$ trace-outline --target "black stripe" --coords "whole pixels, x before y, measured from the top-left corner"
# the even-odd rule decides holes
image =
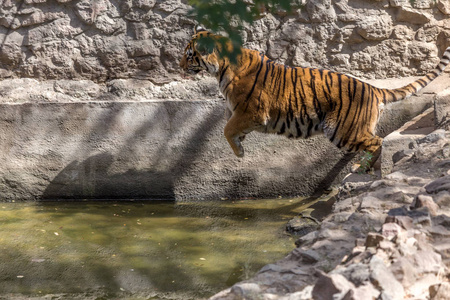
[[[325,86],[322,85],[322,91],[324,95],[325,99],[327,102],[329,106],[329,109],[332,110],[333,108],[333,104],[332,99],[329,93],[325,90]]]
[[[368,96],[367,100],[371,100],[370,105],[368,102],[365,106],[365,113],[363,119],[364,122],[369,122],[372,112],[370,109],[372,107],[374,99],[373,94],[373,90],[371,89],[371,85],[364,83],[363,84],[363,85],[367,85],[368,93],[369,93]],[[357,134],[358,135],[360,127],[358,127]],[[368,128],[364,128],[365,132],[369,132],[366,129]]]
[[[351,108],[354,101],[353,100],[352,94],[351,91],[351,83],[352,79],[350,78],[348,78],[348,96],[347,94],[348,100],[348,107],[344,118],[342,122],[343,126],[345,126],[346,121],[351,111]],[[345,140],[341,139],[337,145],[338,147],[345,146],[346,142],[346,140],[344,144],[340,144]],[[348,132],[347,131],[345,135],[347,135],[350,133]],[[353,93],[355,92],[354,90]],[[349,128],[351,128],[350,126]]]
[[[296,111],[300,110],[299,109],[299,106],[297,94],[297,79],[298,81],[297,74],[297,69],[295,68],[291,70],[291,78],[293,87],[293,91],[296,105]]]
[[[273,130],[274,129],[277,127],[277,124],[280,118],[281,114],[281,110],[279,110],[277,118],[273,126]]]
[[[274,76],[274,71],[276,68],[275,69],[275,64],[271,64],[272,66],[271,74],[272,80],[273,82]]]
[[[249,55],[250,59],[248,65],[247,63],[243,69],[241,69],[241,73],[242,72],[246,70],[251,67],[253,60],[253,56],[255,55]]]
[[[308,123],[310,119],[310,118],[306,110],[307,109],[306,105],[302,105],[301,110],[301,115],[300,113],[301,120],[300,120],[302,125],[304,125]],[[304,120],[303,115],[305,116],[306,121]]]
[[[281,127],[279,132],[277,133],[280,135],[285,133],[285,124],[284,121]]]
[[[302,104],[303,106],[306,100],[306,94],[304,88],[302,77],[299,77],[300,85],[300,97],[302,101]],[[305,75],[305,71],[303,68],[302,70]]]
[[[289,97],[289,104],[288,111],[286,119],[286,124],[288,129],[290,129],[290,120],[294,119],[293,118],[292,101],[292,94],[290,94]]]
[[[391,96],[393,100],[393,101],[397,100],[397,98],[395,94],[395,93],[390,90],[387,90],[387,91]]]
[[[295,118],[295,125],[297,133],[297,136],[295,137],[300,137],[302,134],[300,126],[298,122],[298,120],[299,119]]]
[[[339,98],[340,103],[338,112],[337,116],[339,117],[341,115],[342,105],[342,75],[339,73],[336,74],[336,75],[338,79],[339,96],[338,100]],[[339,129],[341,121],[339,120],[336,125],[336,127],[333,134],[330,139],[333,143]]]
[[[350,129],[354,128],[355,121],[357,122],[361,113],[361,109],[363,105],[362,105],[364,101],[363,102],[365,92],[364,85],[360,85],[362,86],[361,97],[361,101],[355,101],[355,103],[357,106],[357,113],[354,113],[353,116],[352,121],[349,127]],[[347,134],[348,138],[346,144],[348,144],[348,142],[350,139],[351,135],[351,131]],[[356,133],[354,138],[358,137],[357,133],[359,129],[360,128],[356,129]],[[354,89],[355,87],[355,91],[354,95],[356,95],[356,90],[357,86],[355,83]],[[358,103],[359,105],[359,110],[358,107]],[[356,79],[355,82],[357,81]]]
[[[222,71],[220,75],[219,83],[221,83],[224,75],[225,73],[229,67],[229,65],[227,65]]]
[[[424,76],[430,81],[434,80],[436,77],[432,77],[431,74],[428,74]]]
[[[313,94],[313,103],[315,110],[316,114],[317,114],[320,121],[323,121],[324,115],[318,98],[317,95],[315,80],[315,76],[313,73],[313,69],[310,69],[310,73],[311,79],[310,83],[312,92]]]
[[[307,129],[307,133],[305,137],[310,137],[311,135],[311,131],[313,127],[313,123],[314,122],[310,121]]]
[[[279,68],[279,72],[277,74],[278,88],[277,95],[275,99],[279,99],[281,88],[281,74],[282,70],[283,69]]]
[[[323,79],[324,71],[323,69],[318,69],[318,71],[320,75],[320,77],[323,83]]]
[[[422,79],[420,79],[415,82],[420,85],[422,88],[426,86],[427,85],[425,81]]]
[[[246,102],[248,101],[253,93],[258,80],[259,75],[264,64],[264,57],[265,56],[261,55],[261,59],[260,66],[258,70],[252,87],[249,94],[248,95],[245,101]]]
[[[383,103],[386,104],[387,103],[386,92],[384,89],[382,89],[380,90],[383,95]]]

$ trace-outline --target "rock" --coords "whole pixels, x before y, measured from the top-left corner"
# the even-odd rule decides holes
[[[295,243],[298,247],[305,245],[308,245],[312,243],[317,240],[318,236],[318,231],[313,231],[299,238]]]
[[[435,300],[449,300],[450,298],[450,283],[446,282],[441,282],[443,283],[433,285],[429,287],[429,293],[430,299]]]
[[[385,222],[386,223],[395,223],[401,226],[403,229],[408,230],[413,228],[413,220],[411,217],[407,216],[404,216],[396,215],[394,216],[387,216]]]
[[[389,2],[390,6],[395,7],[400,7],[409,6],[410,8],[411,4],[408,0],[389,0]]]
[[[438,129],[429,134],[425,137],[421,139],[417,140],[418,144],[427,143],[435,143],[439,141],[440,140],[445,139],[445,130],[442,129]]]
[[[362,19],[359,24],[356,30],[364,39],[374,41],[380,41],[389,38],[393,30],[391,17],[389,15],[385,15],[381,14],[383,15],[372,16]]]
[[[318,222],[311,218],[300,216],[296,216],[287,223],[286,227],[286,231],[292,234],[299,236],[303,236],[313,231],[317,230],[320,226]]]
[[[427,229],[428,232],[433,235],[440,238],[445,237],[450,237],[450,231],[445,227],[441,225],[435,225],[428,228]]]
[[[365,299],[378,299],[380,295],[380,293],[373,285],[369,283],[366,283],[362,285],[353,290],[353,294],[351,298],[347,298],[350,299],[356,300]],[[343,299],[348,299],[346,298],[345,298]]]
[[[437,2],[437,6],[440,11],[444,14],[446,15],[450,15],[450,3],[448,1],[444,0],[438,0]]]
[[[312,299],[312,291],[313,287],[314,286],[310,285],[306,287],[302,290],[303,291],[293,293],[290,295],[289,296],[286,300],[308,300]]]
[[[434,4],[433,1],[434,0],[417,0],[413,2],[413,7],[421,9],[427,9],[432,8]]]
[[[321,273],[312,291],[312,295],[313,299],[318,300],[339,299],[339,297],[344,297],[348,291],[356,287],[350,282],[342,275],[338,274],[328,274]]]
[[[398,224],[394,223],[384,223],[382,227],[382,232],[383,236],[389,239],[396,237],[396,236],[404,231]]]
[[[395,261],[390,267],[389,265],[389,269],[393,274],[398,281],[406,288],[407,288],[411,286],[415,283],[416,279],[416,270],[413,265],[408,259],[404,257],[401,257]]]
[[[354,263],[345,268],[333,270],[330,274],[334,274],[334,273],[343,275],[346,278],[356,286],[358,287],[365,284],[366,283],[368,283],[370,274],[369,267],[367,264],[359,263]]]
[[[450,229],[450,216],[444,215],[443,214],[433,217],[432,221],[433,225],[440,225],[445,227],[448,229]]]
[[[415,203],[414,207],[416,208],[427,207],[432,217],[433,216],[437,215],[437,214],[439,210],[439,206],[436,204],[431,196],[424,195],[422,194],[423,195],[418,195],[415,201]]]
[[[252,283],[238,283],[240,284],[236,284],[231,288],[231,292],[237,296],[246,299],[253,300],[260,299],[259,295],[261,294],[261,289],[258,284]]]
[[[439,128],[447,130],[450,130],[450,88],[449,90],[448,88],[444,90],[439,92],[438,93],[435,97],[434,101],[435,121],[435,125],[438,129]]]
[[[442,260],[440,255],[430,250],[418,250],[413,256],[413,261],[417,274],[430,273],[438,274],[442,268],[441,264]]]
[[[322,258],[320,254],[317,252],[311,249],[309,249],[305,250],[300,248],[296,248],[292,253],[293,255],[297,255],[303,262],[308,263],[313,263],[318,262]]]
[[[308,1],[306,7],[307,13],[308,11],[309,19],[313,22],[332,22],[336,20],[336,14],[333,6],[332,5],[330,0],[319,0],[317,1]]]
[[[389,210],[388,215],[389,216],[406,216],[410,217],[413,221],[414,224],[430,225],[431,223],[431,219],[430,214],[427,207],[419,208],[420,209],[408,210],[405,206]]]
[[[437,179],[425,186],[427,193],[432,194],[438,193],[441,191],[450,191],[450,175],[448,175]]]
[[[366,239],[365,243],[365,247],[369,248],[370,247],[378,247],[379,243],[384,240],[385,240],[385,236],[383,235],[371,232],[369,232]]]
[[[407,22],[409,23],[422,25],[427,23],[431,21],[432,17],[432,16],[427,13],[411,8],[404,6],[402,6],[399,10],[398,14],[397,15],[397,21],[402,22]]]
[[[394,276],[385,265],[381,259],[376,256],[373,256],[370,261],[369,265],[370,269],[370,279],[372,283],[380,290],[382,294],[382,298],[387,297],[386,299],[404,299],[405,294],[403,286],[401,284]]]

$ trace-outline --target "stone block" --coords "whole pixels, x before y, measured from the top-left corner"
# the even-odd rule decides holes
[[[312,294],[313,299],[320,300],[325,300],[338,298],[342,297],[346,295],[348,291],[356,287],[341,274],[327,274],[321,273],[320,276],[313,289]]]
[[[404,299],[405,293],[404,289],[402,285],[395,277],[392,273],[378,256],[373,256],[370,261],[369,265],[370,269],[370,279],[373,285],[383,292],[382,293],[387,298],[383,298],[382,294],[382,299]]]
[[[446,0],[438,0],[437,2],[437,6],[440,11],[444,14],[446,15],[450,15],[450,2]]]
[[[433,114],[433,108],[428,109],[405,124],[398,130],[390,134],[383,139],[381,158],[381,172],[383,177],[391,173],[393,167],[395,162],[394,160],[395,156],[399,157],[399,153],[409,148],[409,145],[419,139],[423,138],[434,130],[434,126],[430,127],[425,127],[418,123],[427,124],[432,120]]]
[[[401,7],[397,15],[397,21],[401,22],[405,22],[415,24],[422,25],[427,23],[431,21],[433,17],[432,16],[432,15],[426,12],[424,12],[420,10],[408,7]]]
[[[448,130],[450,130],[450,89],[446,89],[446,90],[439,92],[435,97],[434,103],[435,113],[435,123],[437,128],[442,128]]]

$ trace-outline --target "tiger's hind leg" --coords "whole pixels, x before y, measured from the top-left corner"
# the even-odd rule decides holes
[[[365,139],[358,139],[360,140],[351,144],[353,145],[349,145],[349,149],[356,151],[363,151],[367,152],[366,156],[362,158],[359,164],[354,164],[351,170],[353,173],[360,172],[365,172],[371,169],[378,160],[380,156],[381,152],[382,140],[380,137],[371,135],[373,136],[368,137]]]

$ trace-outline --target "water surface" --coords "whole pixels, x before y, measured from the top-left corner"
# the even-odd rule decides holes
[[[249,278],[263,266],[282,258],[295,247],[293,239],[284,233],[285,223],[305,207],[301,199],[275,199],[269,200],[222,201],[187,203],[161,202],[88,202],[0,203],[0,297],[28,297],[44,295],[55,295],[55,299],[78,296],[82,299],[198,299],[205,298],[242,280]]]

